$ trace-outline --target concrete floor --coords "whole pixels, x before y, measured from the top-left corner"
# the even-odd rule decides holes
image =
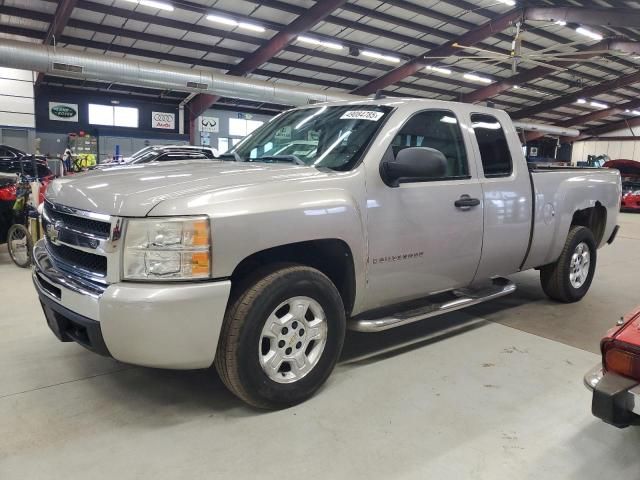
[[[279,478],[303,475],[307,478],[464,478],[599,479],[607,475],[622,479],[638,478],[640,428],[617,430],[591,417],[589,395],[582,386],[582,374],[597,362],[598,338],[619,316],[639,303],[637,276],[640,254],[640,215],[623,214],[621,218],[622,230],[615,244],[600,251],[598,273],[588,297],[576,305],[558,305],[546,300],[539,287],[536,271],[514,275],[520,291],[497,302],[376,335],[349,333],[342,360],[320,394],[304,404],[284,411],[264,413],[247,407],[226,391],[214,371],[174,372],[126,366],[87,352],[77,345],[58,343],[46,327],[30,282],[30,272],[13,267],[3,250],[0,257],[0,479],[223,478]]]

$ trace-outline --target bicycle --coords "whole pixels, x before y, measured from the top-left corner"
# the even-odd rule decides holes
[[[11,259],[18,267],[27,268],[31,265],[34,240],[40,238],[41,232],[38,210],[30,204],[29,199],[31,195],[31,185],[32,179],[22,173],[16,185],[16,200],[14,204],[13,211],[14,216],[13,223],[10,227],[7,233],[7,243],[9,254]]]

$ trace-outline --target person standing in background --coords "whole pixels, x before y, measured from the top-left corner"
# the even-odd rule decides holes
[[[66,148],[62,158],[64,166],[65,172],[69,172],[71,171],[72,161],[72,153],[70,149],[71,148]]]

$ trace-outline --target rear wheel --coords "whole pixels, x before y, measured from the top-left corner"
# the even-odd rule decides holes
[[[225,385],[236,395],[251,405],[261,408],[281,408],[297,404],[312,396],[325,381],[333,369],[342,349],[346,324],[344,307],[340,295],[333,283],[323,274],[316,269],[299,265],[274,267],[260,275],[241,292],[227,312],[215,360],[215,365]]]
[[[596,264],[597,250],[595,240],[592,233],[588,228],[581,226],[573,226],[570,231],[561,255],[555,263],[547,265],[541,268],[540,273],[541,285],[546,295],[555,300],[567,303],[579,301],[588,291],[594,276]]]
[[[29,230],[24,225],[18,224],[13,224],[10,228],[7,234],[8,251],[13,262],[18,266],[22,268],[26,268],[30,266],[32,257],[33,243]]]

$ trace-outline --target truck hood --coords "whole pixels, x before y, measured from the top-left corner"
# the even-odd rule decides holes
[[[308,178],[325,174],[312,167],[278,164],[202,161],[190,161],[166,162],[161,164],[145,165],[119,166],[61,178],[52,182],[46,193],[47,200],[59,204],[98,213],[120,216],[146,216],[150,210],[163,201],[226,189]]]

